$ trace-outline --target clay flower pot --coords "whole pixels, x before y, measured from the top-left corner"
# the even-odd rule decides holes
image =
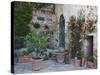
[[[58,63],[63,63],[64,61],[64,55],[66,54],[58,52],[57,54],[56,52],[56,59]]]
[[[32,63],[32,69],[35,71],[37,71],[41,69],[42,65],[42,63],[43,59],[41,58],[36,58],[38,59],[34,58],[36,59],[31,59]]]
[[[80,64],[81,60],[77,59],[75,61],[75,65],[76,67],[80,67]]]
[[[88,68],[95,68],[94,63],[89,61],[88,62]]]
[[[30,62],[30,60],[32,56],[30,55],[26,55],[24,56],[20,56],[19,58],[19,62],[22,63]]]

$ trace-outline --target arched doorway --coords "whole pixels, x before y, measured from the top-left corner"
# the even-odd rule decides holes
[[[61,13],[60,18],[59,31],[59,47],[61,47],[65,48],[65,20],[63,14],[62,15]]]

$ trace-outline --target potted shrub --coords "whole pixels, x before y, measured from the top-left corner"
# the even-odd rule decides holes
[[[19,58],[19,62],[21,63],[25,63],[30,61],[31,57],[31,55],[29,51],[23,51],[20,57]]]
[[[88,58],[88,65],[87,63],[88,68],[94,68],[94,65],[93,60],[94,60],[93,56],[90,55]]]
[[[75,61],[75,65],[76,67],[80,67],[81,63],[81,60],[82,56],[81,51],[77,51],[76,54]]]
[[[65,53],[64,52],[64,48],[60,47],[57,49],[60,50],[55,53],[57,62],[59,63],[63,63],[64,61],[64,57]]]
[[[32,60],[31,58],[33,69],[34,70],[40,70],[41,69],[41,65],[43,60],[43,55],[42,54],[45,50],[46,52],[46,48],[49,42],[50,33],[49,35],[49,33],[45,33],[41,31],[43,30],[37,29],[27,35],[26,38],[26,40],[30,43],[32,43],[30,44],[34,47],[35,51],[33,51],[37,54],[35,55],[36,56],[32,55]]]

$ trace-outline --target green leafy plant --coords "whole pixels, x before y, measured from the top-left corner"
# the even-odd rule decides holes
[[[28,25],[30,22],[32,18],[32,11],[33,5],[31,3],[21,2],[14,2],[14,20],[15,30],[15,34],[18,36],[23,36],[27,35],[30,31],[30,29]]]
[[[70,57],[74,58],[76,54],[76,52],[80,50],[81,48],[81,44],[79,43],[81,30],[81,25],[83,21],[79,16],[77,19],[73,16],[71,16],[70,20],[69,18],[69,23],[71,27],[70,26],[71,34],[71,43],[70,41],[71,54],[72,56]]]
[[[89,23],[87,24],[86,33],[91,33],[92,32],[91,28],[93,24],[94,21],[93,20],[89,20]]]
[[[91,56],[88,56],[88,61],[93,62],[94,59],[93,56],[89,55]]]
[[[45,54],[43,59],[46,60],[48,60],[50,57],[46,54]]]
[[[82,57],[82,55],[81,50],[79,51],[77,51],[76,54],[77,59],[81,59]]]
[[[27,40],[30,44],[31,42],[31,44],[34,49],[36,53],[37,58],[38,57],[41,56],[41,53],[46,50],[47,46],[49,43],[50,34],[49,33],[47,34],[48,33],[44,34],[41,30],[42,29],[37,29],[27,35],[26,38],[26,42]]]

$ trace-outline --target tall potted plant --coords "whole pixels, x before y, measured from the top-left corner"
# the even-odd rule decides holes
[[[42,52],[46,50],[47,45],[49,44],[49,40],[48,40],[50,36],[50,34],[42,31],[41,29],[37,29],[27,35],[26,38],[27,42],[31,43],[31,46],[34,47],[36,55],[34,55],[36,56],[32,55],[32,60],[33,70],[40,70],[41,68],[41,64],[43,59],[42,56]]]
[[[80,64],[80,60],[79,60],[81,56],[82,55],[80,49],[81,51],[81,44],[80,40],[81,38],[81,34],[80,36],[82,26],[85,21],[85,17],[83,11],[80,10],[79,13],[78,18],[77,16],[77,20],[74,16],[71,16],[70,20],[69,18],[69,24],[70,28],[69,29],[71,32],[71,39],[70,43],[71,55],[72,61],[73,59],[72,63],[76,63],[75,64],[79,62]],[[76,65],[79,66],[81,65]],[[75,59],[74,60],[74,58],[75,58]]]

